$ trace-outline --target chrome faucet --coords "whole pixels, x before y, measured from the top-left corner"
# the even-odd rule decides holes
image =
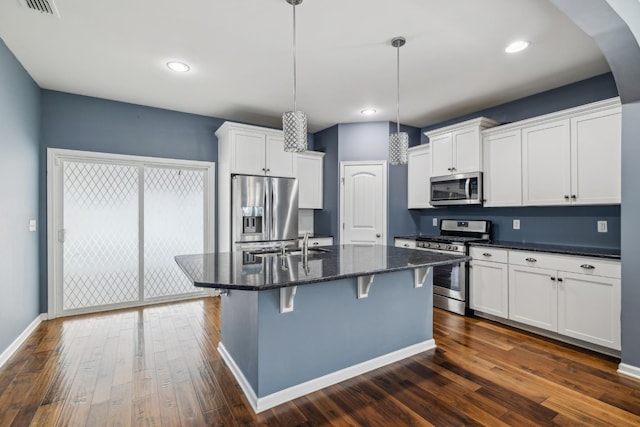
[[[303,256],[307,256],[308,254],[308,239],[309,233],[307,232],[306,231],[303,238],[302,247],[302,254]]]

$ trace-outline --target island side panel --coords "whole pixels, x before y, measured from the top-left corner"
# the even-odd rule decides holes
[[[240,370],[255,392],[258,388],[258,308],[259,292],[253,291],[238,291],[234,290],[229,292],[229,296],[222,296],[221,313],[221,343]]]
[[[413,269],[376,275],[367,298],[357,299],[357,280],[353,278],[300,286],[295,297],[293,312],[281,314],[279,310],[279,290],[259,291],[259,315],[258,322],[259,360],[257,397],[262,397],[293,386],[389,353],[432,339],[433,302],[432,273],[428,276],[422,288],[414,288]]]

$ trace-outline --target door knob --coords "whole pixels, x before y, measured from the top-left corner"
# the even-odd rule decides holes
[[[377,238],[380,238],[381,236],[380,232],[379,234],[378,232],[376,235]]]

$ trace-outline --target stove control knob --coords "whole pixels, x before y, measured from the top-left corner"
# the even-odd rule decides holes
[[[458,247],[457,246],[449,245],[447,249],[453,251],[457,251],[458,249]]]
[[[430,246],[435,249],[439,249],[440,248],[440,244],[434,243]]]

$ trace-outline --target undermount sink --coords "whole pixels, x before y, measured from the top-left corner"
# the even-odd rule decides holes
[[[267,252],[263,251],[253,254],[258,257],[281,256],[281,250],[279,249],[271,251]],[[326,248],[308,248],[308,255],[326,253],[330,252],[330,249]],[[286,255],[302,255],[302,248],[289,248],[285,250]]]

